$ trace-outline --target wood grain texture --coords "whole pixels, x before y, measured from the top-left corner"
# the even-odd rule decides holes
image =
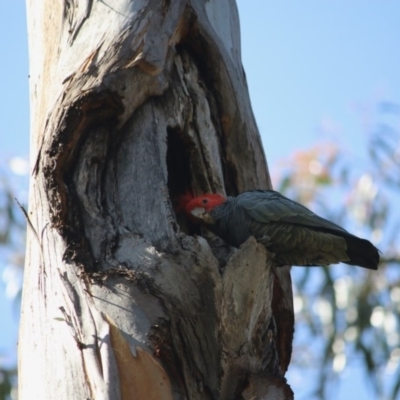
[[[232,249],[217,250],[207,235],[175,213],[176,200],[189,189],[194,192],[211,191],[232,194],[248,189],[269,187],[270,183],[261,142],[251,109],[245,77],[241,66],[237,10],[233,0],[112,1],[92,2],[68,2],[68,10],[47,1],[38,8],[35,1],[28,1],[28,10],[31,62],[32,170],[29,215],[38,237],[29,233],[19,347],[19,395],[20,399],[73,399],[138,399],[141,374],[135,375],[135,385],[129,387],[129,378],[141,363],[163,380],[165,371],[168,384],[158,386],[160,398],[187,399],[239,399],[255,377],[267,373],[263,382],[268,387],[272,376],[275,393],[291,398],[279,362],[280,357],[279,336],[272,319],[273,274],[270,254],[252,239],[232,253]],[[291,291],[285,306],[289,310],[291,306]]]

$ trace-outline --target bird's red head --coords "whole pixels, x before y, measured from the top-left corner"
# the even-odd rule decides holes
[[[203,220],[207,222],[204,217],[206,214],[216,207],[224,203],[227,199],[223,196],[219,194],[205,194],[201,196],[195,197],[190,195],[186,195],[182,197],[179,208],[184,210],[187,215],[191,218],[197,220]]]

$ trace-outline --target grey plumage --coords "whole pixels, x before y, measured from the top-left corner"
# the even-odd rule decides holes
[[[212,223],[208,227],[229,244],[238,247],[251,236],[253,236],[275,254],[275,260],[278,265],[302,265],[306,266],[325,265],[341,262],[366,268],[376,270],[379,262],[379,252],[369,241],[356,237],[341,227],[317,215],[302,205],[283,196],[277,192],[268,190],[264,191],[258,190],[243,193],[236,197],[229,197],[226,202],[208,211],[208,215],[212,217]]]

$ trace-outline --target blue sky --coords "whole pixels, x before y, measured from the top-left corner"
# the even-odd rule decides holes
[[[21,0],[14,1],[0,1],[0,41],[2,53],[0,65],[0,118],[1,122],[0,127],[0,154],[2,159],[17,155],[24,156],[28,156],[29,148],[29,104],[28,83],[29,67],[28,69],[27,36],[25,9],[25,2]]]
[[[322,139],[333,139],[350,148],[359,148],[365,143],[361,120],[360,110],[375,106],[378,101],[385,99],[400,100],[400,54],[399,50],[400,36],[400,2],[393,0],[374,1],[320,0],[287,1],[239,0],[238,4],[241,23],[243,61],[249,85],[253,108],[263,140],[268,161],[271,166],[297,148],[305,148]],[[320,126],[329,127],[330,133],[321,134]]]
[[[362,155],[365,144],[365,115],[374,110],[377,103],[382,100],[390,100],[400,104],[400,0],[305,0],[301,1],[263,0],[237,0],[241,22],[243,61],[248,81],[253,108],[262,137],[270,168],[275,169],[278,161],[290,155],[297,149],[305,149],[320,140],[332,140],[340,143],[356,156]],[[28,62],[25,11],[25,3],[21,0],[0,2],[0,40],[3,55],[0,64],[0,158],[3,164],[14,156],[27,157],[29,150]],[[0,353],[14,354],[17,328],[15,312],[4,297],[0,279],[0,319],[9,329],[0,333]],[[356,385],[358,397],[365,399],[372,399],[368,393],[369,387],[361,384],[362,377],[356,369],[353,375],[349,371],[334,398],[344,400],[352,398]],[[298,377],[292,375],[292,381],[295,391],[301,391],[301,379],[297,385]],[[0,276],[3,268],[0,264]]]

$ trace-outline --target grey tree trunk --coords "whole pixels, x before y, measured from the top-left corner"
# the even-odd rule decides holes
[[[186,193],[218,192],[233,195],[248,189],[271,187],[265,159],[251,108],[240,55],[239,21],[234,0],[176,0],[172,1],[86,0],[61,2],[28,0],[31,95],[31,148],[32,172],[29,213],[32,225],[29,232],[19,345],[19,395],[21,400],[43,399],[291,399],[293,395],[284,378],[290,359],[294,320],[289,268],[274,269],[271,255],[252,238],[239,249],[231,249],[178,213],[179,199]]]

